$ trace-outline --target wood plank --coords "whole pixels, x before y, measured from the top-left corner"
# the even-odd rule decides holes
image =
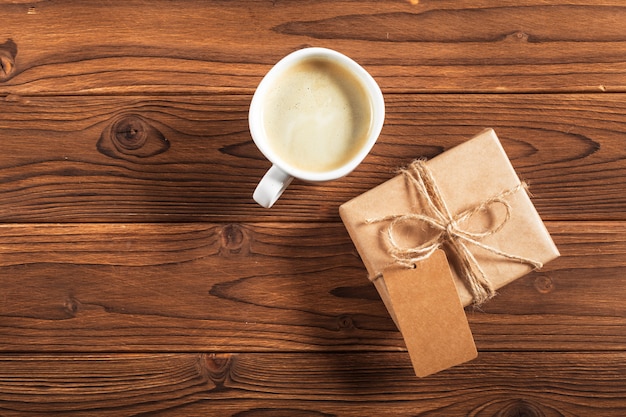
[[[488,0],[474,1],[465,5],[452,1],[388,2],[382,7],[378,1],[215,1],[199,4],[182,1],[122,2],[75,1],[60,2],[0,2],[2,34],[0,48],[4,71],[0,75],[0,94],[51,94],[204,93],[229,91],[250,93],[270,66],[287,53],[307,45],[324,46],[340,50],[362,63],[379,81],[386,92],[433,92],[624,91],[626,87],[626,36],[619,22],[626,20],[626,6],[617,0],[593,4],[583,1],[563,2],[536,0],[510,1]]]
[[[272,210],[261,210],[250,197],[259,179],[270,165],[255,147],[248,132],[247,115],[250,96],[229,94],[187,97],[153,96],[119,97],[9,97],[0,103],[0,135],[3,151],[0,155],[0,222],[111,222],[226,221],[231,222],[281,220],[338,221],[338,205],[395,176],[396,169],[418,157],[432,157],[474,136],[485,127],[495,128],[519,175],[530,183],[536,206],[545,220],[626,220],[626,152],[623,143],[626,132],[626,96],[621,94],[573,95],[433,95],[387,94],[387,118],[381,137],[366,160],[350,175],[340,180],[316,185],[295,181]],[[129,140],[143,140],[144,145],[136,150],[124,143]],[[125,134],[129,125],[139,133],[130,138]]]
[[[415,378],[405,353],[311,354],[210,354],[42,355],[0,354],[0,411],[3,416],[39,415],[54,411],[69,416],[81,415],[112,416],[148,414],[158,416],[180,415],[191,416],[221,415],[246,416],[362,416],[366,415],[399,416],[419,415],[528,416],[596,415],[605,417],[622,416],[626,411],[626,356],[625,352],[565,353],[485,353],[477,360],[424,379]]]
[[[154,352],[206,350],[245,351],[295,350],[300,351],[358,351],[405,350],[404,343],[371,283],[342,223],[285,223],[246,224],[21,224],[0,226],[0,351],[49,352],[147,351]],[[499,295],[479,310],[467,310],[470,322],[479,350],[626,350],[626,284],[622,271],[626,263],[626,222],[551,222],[547,224],[563,256],[499,291]]]
[[[218,416],[415,416],[626,416],[626,177],[626,31],[626,7],[621,0],[558,2],[554,0],[394,1],[359,0],[243,1],[130,0],[125,2],[0,0],[0,321],[0,416],[90,415]],[[480,353],[478,359],[422,380],[415,377],[401,336],[388,315],[338,217],[338,205],[393,176],[397,168],[420,156],[432,158],[487,127],[495,127],[519,175],[530,183],[534,202],[564,256],[500,290],[497,297],[480,308],[466,310]],[[359,61],[380,82],[387,101],[387,119],[380,140],[367,160],[350,177],[316,186],[296,181],[272,210],[263,210],[251,200],[252,191],[269,164],[255,147],[248,132],[247,115],[251,95],[263,75],[283,55],[306,46],[324,46],[340,50]]]

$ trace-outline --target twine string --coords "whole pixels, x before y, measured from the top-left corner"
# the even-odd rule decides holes
[[[425,202],[427,214],[412,213],[392,215],[366,220],[367,224],[389,221],[386,235],[389,245],[389,254],[397,264],[407,268],[413,268],[416,263],[428,258],[438,249],[445,244],[450,250],[458,262],[459,274],[466,281],[475,305],[480,305],[495,295],[495,289],[468,245],[472,245],[509,260],[525,263],[537,269],[543,266],[541,262],[506,252],[480,241],[484,238],[498,233],[510,219],[512,207],[506,198],[522,189],[526,189],[527,185],[523,182],[488,199],[475,206],[456,215],[452,214],[424,160],[416,160],[407,168],[400,171]],[[414,247],[404,247],[397,241],[396,232],[401,224],[423,222],[436,231],[433,237]],[[494,226],[481,231],[470,231],[460,225],[469,222],[474,215],[489,208],[497,203],[504,207],[505,214],[501,221]]]

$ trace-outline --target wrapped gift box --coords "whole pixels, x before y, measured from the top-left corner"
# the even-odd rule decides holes
[[[391,316],[407,341],[407,333],[419,333],[420,325],[412,326],[424,317],[410,317],[418,314],[422,316],[434,306],[420,293],[420,287],[406,284],[406,291],[415,294],[412,302],[406,302],[406,294],[394,305],[394,297],[390,295],[386,277],[399,269],[421,269],[415,266],[422,262],[434,262],[430,259],[435,250],[444,250],[460,308],[489,298],[496,290],[559,256],[559,253],[492,128],[426,162],[417,161],[401,174],[340,206],[340,215],[364,263],[371,281],[374,283]],[[411,304],[422,302],[422,315]],[[430,335],[413,334],[412,338],[428,339]],[[438,371],[433,369],[415,372],[425,374]],[[444,360],[442,367],[451,365]]]

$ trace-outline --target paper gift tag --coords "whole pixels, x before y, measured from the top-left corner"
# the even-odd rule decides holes
[[[385,270],[383,275],[397,320],[398,325],[405,341],[416,376],[423,377],[476,358],[477,352],[465,312],[459,298],[445,253],[441,250],[438,250],[428,258],[416,264],[414,269],[392,267]]]

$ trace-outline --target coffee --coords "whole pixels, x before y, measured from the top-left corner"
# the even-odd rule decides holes
[[[252,198],[263,207],[271,207],[287,188],[294,178],[312,182],[331,181],[347,175],[359,165],[374,145],[383,126],[385,115],[384,99],[377,83],[365,69],[348,57],[334,50],[316,47],[301,49],[291,53],[276,63],[261,81],[250,103],[249,122],[251,136],[258,148],[272,164],[258,184]]]
[[[269,89],[263,105],[263,126],[270,147],[282,160],[298,169],[311,172],[324,172],[331,171],[342,166],[355,157],[367,142],[372,125],[372,104],[366,89],[358,78],[340,64],[330,59],[315,57],[310,57],[284,70]]]

